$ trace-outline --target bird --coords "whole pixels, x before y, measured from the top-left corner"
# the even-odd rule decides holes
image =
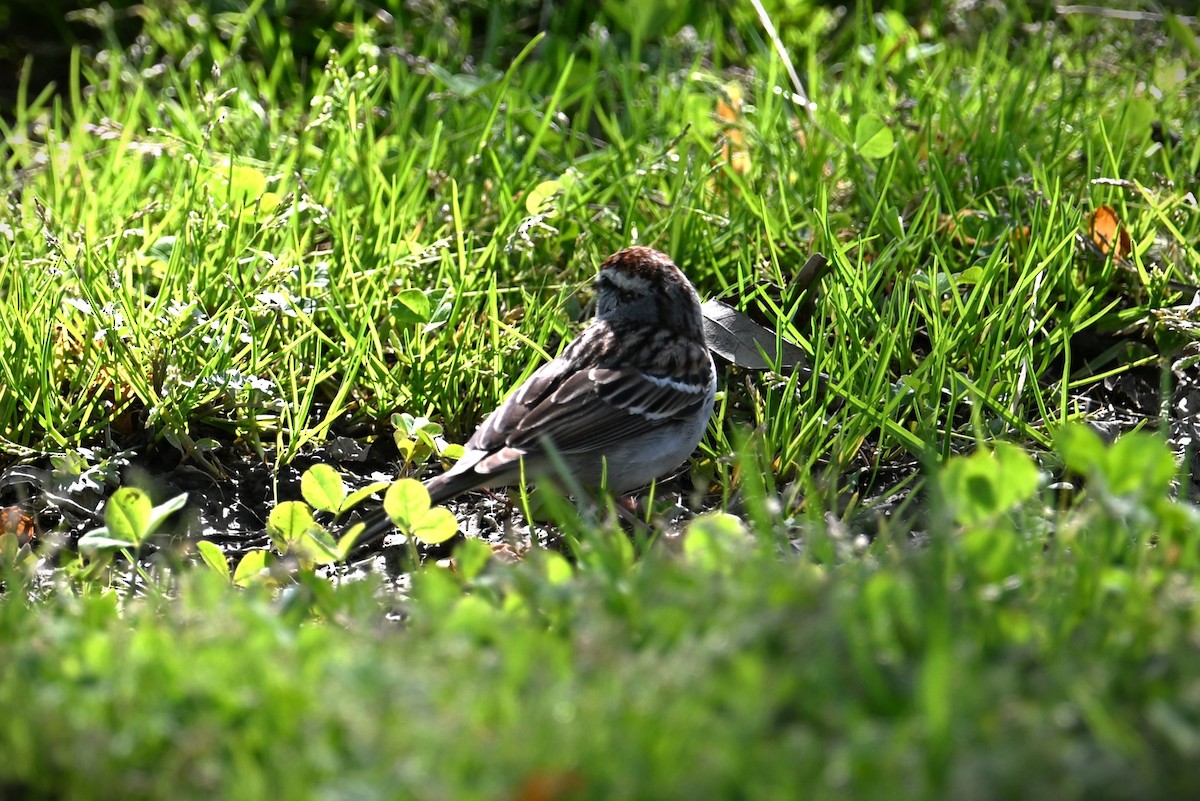
[[[435,506],[479,487],[496,488],[520,484],[523,472],[528,477],[553,475],[556,464],[565,465],[579,486],[593,488],[605,483],[614,494],[627,495],[681,465],[696,448],[706,429],[715,405],[716,369],[706,343],[701,305],[695,288],[669,256],[650,247],[636,246],[620,250],[601,262],[595,282],[595,318],[557,357],[539,367],[490,414],[465,444],[463,456],[448,470],[423,482]],[[393,525],[382,509],[369,518],[356,541],[356,548],[387,534]]]

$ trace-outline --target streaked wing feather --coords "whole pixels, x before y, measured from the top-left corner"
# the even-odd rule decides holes
[[[519,428],[530,410],[555,391],[570,374],[563,360],[559,358],[542,365],[484,421],[464,446],[467,451],[476,450],[486,452],[491,452],[508,446],[510,434]]]
[[[667,421],[689,416],[707,399],[706,386],[697,386],[695,392],[685,391],[676,385],[657,383],[641,371],[633,368],[611,369],[596,368],[590,371],[576,373],[566,378],[557,390],[527,411],[516,430],[510,433],[508,443],[514,447],[530,450],[538,448],[543,437],[549,438],[562,453],[584,452],[599,449],[649,433]]]

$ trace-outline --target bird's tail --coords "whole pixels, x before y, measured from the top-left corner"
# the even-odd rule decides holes
[[[368,515],[363,522],[364,528],[359,534],[353,546],[355,548],[374,543],[393,531],[395,527],[387,513],[382,508]]]
[[[478,483],[478,479],[470,474],[454,474],[447,472],[424,481],[424,486],[430,494],[431,505],[439,505],[474,487]],[[395,527],[385,510],[381,508],[370,514],[363,520],[364,529],[360,533],[354,544],[354,548],[375,543],[393,531]]]

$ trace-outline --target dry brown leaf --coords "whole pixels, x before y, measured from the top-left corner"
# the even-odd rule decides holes
[[[1009,243],[1010,247],[1016,253],[1023,253],[1028,246],[1030,241],[1031,231],[1028,225],[1015,228],[1010,232]]]
[[[0,534],[11,533],[16,536],[19,544],[24,545],[30,542],[35,537],[35,527],[32,515],[25,509],[17,505],[13,505],[0,509]]]
[[[808,150],[807,136],[803,128],[799,117],[792,119],[791,126],[794,137],[802,150]]]
[[[716,106],[715,115],[722,125],[721,138],[721,158],[739,175],[746,173],[750,167],[750,158],[741,124],[741,112],[744,105],[744,99],[741,86],[733,81],[725,85],[725,96],[718,99]]]
[[[1132,245],[1130,237],[1114,209],[1108,206],[1101,206],[1092,213],[1089,222],[1089,234],[1092,240],[1104,255],[1111,253],[1115,259],[1124,259],[1132,253]]]
[[[113,431],[123,436],[131,436],[137,429],[137,422],[134,411],[133,406],[127,406],[124,410],[115,415],[111,420],[110,425]]]
[[[580,797],[586,788],[583,776],[575,771],[565,771],[557,772],[543,771],[527,775],[512,797],[516,801],[560,801],[564,799]]]
[[[723,124],[730,125],[738,122],[743,101],[740,90],[735,84],[731,84],[726,88],[728,100],[724,97],[718,99],[716,109],[716,116]]]

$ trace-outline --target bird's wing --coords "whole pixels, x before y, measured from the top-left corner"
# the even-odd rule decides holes
[[[572,369],[570,360],[556,359],[542,366],[485,421],[465,445],[465,454],[451,469],[425,482],[433,503],[439,503],[515,469],[522,458],[543,453],[547,438],[562,455],[603,453],[612,445],[641,437],[674,420],[692,418],[708,400],[713,379],[711,361],[706,362],[708,373],[683,380],[654,375],[635,368],[604,368]],[[372,519],[360,541],[366,542],[379,537],[391,528],[385,514]]]
[[[486,421],[466,448],[494,452],[505,448],[525,454],[540,450],[543,439],[549,439],[558,451],[565,454],[602,450],[610,445],[645,435],[667,422],[691,416],[708,400],[709,380],[698,380],[694,383],[653,375],[635,368],[593,368],[579,371],[547,370],[543,376],[541,369]]]

